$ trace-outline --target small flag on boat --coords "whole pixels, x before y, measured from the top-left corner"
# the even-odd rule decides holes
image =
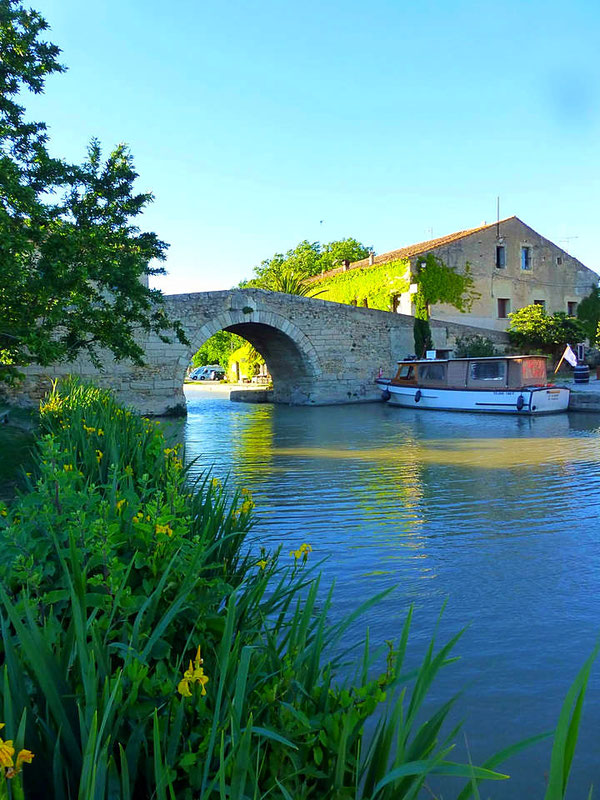
[[[569,344],[567,344],[564,352],[555,370],[555,374],[561,366],[563,360],[567,361],[573,367],[577,366],[577,357]]]

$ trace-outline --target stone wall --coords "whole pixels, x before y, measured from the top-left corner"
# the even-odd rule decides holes
[[[148,364],[142,368],[115,362],[108,356],[104,359],[105,369],[99,373],[84,359],[54,368],[29,368],[22,386],[10,396],[13,401],[23,404],[36,403],[49,387],[52,380],[66,374],[75,374],[113,389],[121,399],[143,413],[151,415],[185,413],[184,376],[191,357],[208,338],[219,330],[227,330],[247,338],[265,359],[274,382],[273,402],[302,405],[373,401],[381,396],[373,381],[381,369],[384,375],[392,375],[398,360],[413,352],[413,319],[409,316],[255,289],[237,290],[178,295],[166,297],[166,311],[171,318],[181,320],[190,341],[190,347],[177,343],[165,344],[152,335],[142,341]],[[500,347],[507,343],[506,334],[453,323],[431,321],[435,347],[452,347],[456,336],[480,334],[491,337]]]

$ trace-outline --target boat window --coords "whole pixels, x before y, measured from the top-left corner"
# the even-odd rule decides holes
[[[443,381],[445,378],[446,365],[441,363],[430,363],[428,364],[421,364],[419,371],[419,377],[424,380]]]
[[[414,365],[402,365],[399,369],[397,376],[398,378],[407,379],[412,379],[414,376]]]
[[[473,362],[470,366],[470,380],[477,381],[504,381],[506,377],[506,361],[483,361],[481,362]]]

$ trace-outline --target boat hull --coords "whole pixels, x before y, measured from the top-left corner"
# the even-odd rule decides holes
[[[398,386],[379,380],[383,393],[384,399],[388,399],[389,404],[410,408],[421,408],[427,410],[440,410],[521,415],[539,415],[563,412],[567,410],[569,402],[569,389],[560,387],[534,387],[510,390],[482,390],[423,388]]]

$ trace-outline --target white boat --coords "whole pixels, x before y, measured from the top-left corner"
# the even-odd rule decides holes
[[[441,410],[530,415],[548,414],[566,411],[569,403],[570,389],[547,383],[546,372],[546,357],[525,355],[475,358],[406,360],[398,362],[398,371],[393,379],[379,378],[375,382],[381,387],[383,399],[394,405],[405,407]]]

